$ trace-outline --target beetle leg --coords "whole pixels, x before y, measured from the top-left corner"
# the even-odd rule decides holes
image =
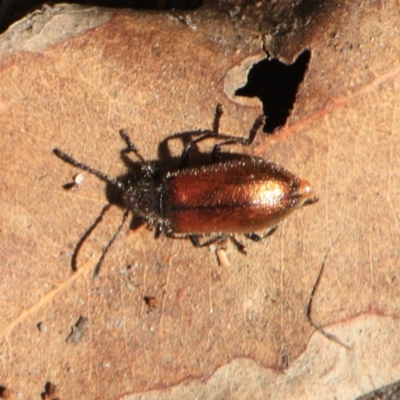
[[[126,148],[121,150],[120,153],[123,160],[127,165],[127,167],[132,166],[132,162],[129,158],[125,158],[125,155],[129,153],[133,153],[138,157],[140,161],[142,166],[142,170],[146,172],[146,174],[150,177],[154,176],[155,173],[152,166],[150,162],[147,162],[139,152],[136,147],[131,140],[129,136],[125,130],[122,129],[119,131],[120,135],[125,142],[127,147]],[[126,161],[129,160],[128,162]]]
[[[125,142],[127,147],[121,151],[122,154],[133,153],[138,157],[141,162],[146,163],[145,159],[143,158],[137,149],[135,145],[134,145],[126,131],[123,129],[122,129],[119,131],[120,135]]]
[[[262,241],[262,240],[271,235],[275,232],[278,227],[279,226],[275,226],[271,228],[266,232],[262,235],[259,235],[255,233],[251,233],[245,234],[246,237],[251,240],[258,242]]]
[[[172,232],[167,230],[168,231],[164,231],[165,235],[170,238],[179,239],[190,239],[191,243],[196,247],[205,247],[210,245],[216,242],[222,241],[222,240],[226,239],[227,235],[221,233],[213,236],[201,244],[199,240],[200,235],[190,234],[181,234]]]
[[[219,234],[214,236],[202,243],[200,243],[199,238],[199,236],[191,234],[190,233],[189,238],[194,246],[197,247],[205,247],[210,245],[216,242],[218,242],[226,238],[226,235],[222,234]]]
[[[194,139],[188,143],[182,152],[181,156],[180,167],[180,168],[184,168],[187,167],[189,158],[189,153],[194,145],[206,139],[210,138],[214,138],[218,137],[218,133],[214,131],[203,131],[205,132],[195,139]]]
[[[213,131],[219,135],[220,121],[223,114],[223,108],[222,104],[217,104],[216,108],[215,113],[213,124]]]
[[[154,236],[156,239],[160,237],[161,233],[163,233],[164,229],[164,225],[162,224],[157,224],[155,228],[155,234]]]
[[[120,224],[116,231],[103,250],[100,258],[95,268],[93,275],[93,279],[96,279],[98,276],[102,265],[106,255],[113,244],[120,234],[125,223],[129,215],[130,210],[128,207],[124,213]]]
[[[189,153],[194,145],[204,140],[211,138],[220,138],[225,140],[215,145],[211,154],[213,160],[217,162],[220,158],[221,148],[223,145],[238,144],[245,146],[250,146],[254,141],[258,132],[265,122],[265,117],[263,114],[257,118],[249,134],[249,138],[244,138],[227,135],[219,133],[220,122],[223,112],[223,108],[221,104],[218,104],[216,110],[212,131],[205,131],[198,137],[189,142],[182,152],[180,166],[182,168],[186,167],[188,163]]]
[[[219,136],[220,121],[223,114],[223,107],[221,104],[217,104],[213,123],[211,131],[204,131],[200,136],[195,139],[191,140],[186,146],[181,154],[181,158],[180,167],[186,167],[188,163],[189,153],[193,146],[201,141],[214,137],[215,138]]]
[[[261,114],[256,120],[253,126],[250,131],[248,138],[235,137],[233,136],[228,138],[220,143],[215,145],[212,154],[212,158],[217,161],[220,157],[221,147],[224,145],[235,144],[239,144],[245,146],[250,146],[254,141],[259,131],[265,122],[265,116]]]
[[[111,208],[111,204],[108,204],[104,206],[99,215],[96,219],[79,240],[74,249],[71,260],[71,270],[74,272],[78,271],[77,266],[77,261],[79,253],[82,247],[88,238],[102,220],[107,211]]]
[[[240,241],[235,237],[237,236],[231,235],[227,235],[234,244],[239,251],[244,254],[248,254],[247,253],[245,249],[245,245]]]

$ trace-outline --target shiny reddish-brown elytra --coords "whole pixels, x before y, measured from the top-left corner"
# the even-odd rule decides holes
[[[280,222],[298,208],[317,201],[308,182],[301,179],[277,164],[265,159],[243,155],[227,160],[222,159],[221,146],[230,144],[251,145],[265,120],[263,116],[257,119],[247,139],[235,137],[219,133],[219,124],[222,113],[222,106],[218,105],[212,130],[197,131],[198,137],[190,142],[182,152],[180,166],[174,170],[159,170],[153,162],[145,161],[124,131],[119,131],[127,146],[121,153],[133,153],[140,159],[140,174],[132,177],[128,174],[124,180],[109,176],[77,161],[58,149],[54,149],[55,154],[67,163],[93,174],[105,181],[122,193],[126,209],[123,220],[114,236],[106,247],[96,267],[94,276],[98,275],[101,264],[107,251],[119,233],[130,211],[155,228],[156,238],[162,233],[171,238],[189,238],[196,247],[204,246],[229,238],[233,241],[240,251],[244,252],[244,245],[236,238],[235,234],[243,234],[250,239],[258,241],[272,233]],[[221,139],[220,143],[216,144],[211,154],[213,163],[196,167],[188,167],[189,154],[194,145],[209,138]],[[199,237],[209,237],[205,242],[200,243]],[[261,236],[255,232],[264,231]]]

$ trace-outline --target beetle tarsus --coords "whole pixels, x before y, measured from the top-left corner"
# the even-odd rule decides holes
[[[163,224],[157,224],[155,229],[155,233],[154,235],[155,239],[158,239],[163,232],[164,231],[164,227]]]
[[[275,226],[271,228],[266,232],[262,235],[252,232],[252,233],[245,234],[246,237],[251,240],[254,241],[258,242],[263,241],[263,240],[271,235],[277,230],[278,226]]]
[[[251,129],[249,134],[249,138],[248,140],[250,146],[254,141],[257,134],[264,124],[266,119],[265,115],[260,115],[256,120]]]
[[[213,131],[218,134],[219,134],[220,125],[220,121],[224,111],[223,108],[222,104],[217,104],[216,108],[215,113],[213,124]]]
[[[243,254],[247,254],[247,251],[245,249],[245,245],[240,241],[233,235],[229,235],[230,240],[231,240],[239,251]]]

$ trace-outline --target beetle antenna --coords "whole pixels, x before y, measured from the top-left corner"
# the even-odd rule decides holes
[[[124,184],[118,181],[116,177],[112,177],[102,172],[92,168],[76,160],[67,154],[57,148],[56,147],[53,151],[54,154],[62,160],[67,163],[82,170],[86,171],[94,175],[100,179],[111,184],[111,185],[116,186],[123,191],[125,188]]]
[[[128,217],[130,209],[128,207],[124,213],[122,220],[119,226],[113,236],[109,241],[105,248],[104,248],[101,256],[95,268],[93,275],[93,279],[99,278],[98,277],[99,273],[104,260],[106,255],[113,244],[119,235]]]

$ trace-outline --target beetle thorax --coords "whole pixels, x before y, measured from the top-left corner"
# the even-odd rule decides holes
[[[125,197],[127,205],[134,213],[146,219],[158,219],[162,218],[161,205],[162,193],[162,189],[161,185],[152,180],[143,179],[145,180],[140,181],[135,185],[130,185],[125,193]]]

